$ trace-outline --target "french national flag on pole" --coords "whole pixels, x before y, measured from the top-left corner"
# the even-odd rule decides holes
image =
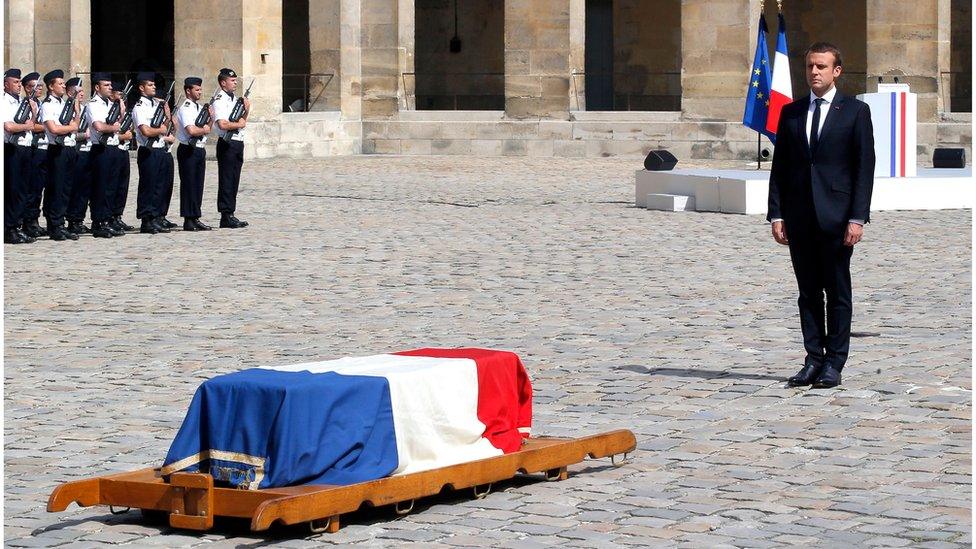
[[[516,353],[476,348],[445,349],[427,348],[403,352],[243,370],[213,378],[200,385],[164,462],[161,473],[210,472],[217,484],[252,489],[308,484],[345,485],[488,458],[518,451],[530,430],[532,389],[525,369]]]
[[[786,34],[786,28],[784,16],[781,12],[778,16],[778,33],[774,60],[772,80],[772,87],[770,91],[770,102],[766,126],[767,131],[776,134],[781,111],[784,106],[791,102],[793,97]]]

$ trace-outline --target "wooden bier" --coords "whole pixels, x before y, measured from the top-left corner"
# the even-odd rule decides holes
[[[563,480],[568,478],[567,467],[587,458],[612,458],[636,450],[636,438],[630,430],[619,430],[578,438],[539,437],[526,439],[520,450],[510,454],[414,473],[388,477],[345,486],[325,485],[308,485],[252,490],[215,487],[211,475],[204,473],[175,473],[165,482],[158,468],[150,468],[61,484],[50,494],[47,512],[63,511],[73,502],[82,507],[102,505],[168,513],[170,527],[192,530],[207,530],[212,528],[215,516],[249,518],[252,531],[265,531],[276,522],[287,525],[306,523],[316,532],[337,532],[341,515],[356,511],[365,503],[373,506],[394,505],[398,514],[409,513],[416,499],[440,493],[445,487],[456,490],[472,488],[475,497],[484,497],[490,490],[491,484],[512,478],[518,474],[544,473],[547,480]]]

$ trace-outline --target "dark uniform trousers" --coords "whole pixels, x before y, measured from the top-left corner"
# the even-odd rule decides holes
[[[31,148],[11,143],[4,143],[4,229],[11,229],[20,225],[23,219],[25,208],[29,194],[30,178],[30,166]]]
[[[164,152],[162,163],[163,174],[161,180],[161,185],[159,189],[159,195],[157,209],[160,215],[164,217],[168,215],[173,193],[175,173],[174,160],[173,155],[168,152]]]
[[[229,141],[219,138],[216,147],[216,153],[218,165],[218,193],[217,204],[219,213],[233,214],[236,209],[236,203],[239,186],[241,170],[244,160],[244,141]]]
[[[177,157],[180,181],[180,216],[186,218],[197,218],[201,217],[205,172],[205,152],[203,148],[180,144],[177,150]]]
[[[158,217],[163,214],[159,208],[161,200],[163,181],[165,174],[165,155],[168,155],[163,150],[144,146],[140,146],[137,153],[137,162],[139,177],[137,192],[137,219],[149,219]]]
[[[108,152],[113,159],[115,180],[113,190],[109,192],[109,201],[113,217],[118,217],[122,216],[126,207],[129,188],[131,166],[128,150],[123,150],[116,147],[109,147]]]
[[[92,167],[90,161],[90,152],[77,151],[74,179],[72,183],[70,199],[66,217],[69,222],[83,222],[86,216],[91,191],[92,179]]]
[[[37,220],[41,214],[41,201],[43,192],[47,182],[47,150],[35,147],[31,147],[30,156],[30,172],[28,188],[28,194],[25,205],[23,218],[25,222]]]
[[[71,194],[77,156],[77,152],[74,147],[58,145],[53,143],[48,145],[47,154],[47,182],[44,193],[43,213],[48,222],[49,228],[63,226]]]
[[[99,144],[92,145],[89,158],[91,165],[91,190],[90,194],[91,218],[94,223],[107,221],[112,215],[112,202],[117,181],[117,160],[111,153],[111,149],[119,150],[117,148]]]

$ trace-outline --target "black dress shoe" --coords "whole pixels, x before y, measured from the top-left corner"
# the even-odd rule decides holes
[[[94,238],[111,238],[115,236],[106,224],[102,222],[93,222],[91,230]]]
[[[162,226],[168,229],[178,228],[177,224],[170,221],[164,216],[157,219],[159,220],[159,221]]]
[[[194,222],[194,218],[185,218],[183,225],[183,231],[193,232],[199,230]]]
[[[82,222],[78,221],[73,222],[69,222],[67,228],[68,231],[77,235],[84,234],[89,234],[93,231]]]
[[[49,223],[48,226],[48,231],[51,240],[57,241],[72,240],[78,240],[79,236],[76,234],[67,230],[62,226],[53,225]]]
[[[122,220],[121,216],[116,216],[114,219],[116,228],[120,228],[121,230],[126,232],[135,231],[135,227],[127,224]]]
[[[38,220],[34,219],[35,220],[28,221],[23,224],[23,232],[28,235],[35,238],[48,235],[46,229],[39,225]]]
[[[122,228],[113,223],[112,218],[103,222],[102,223],[102,227],[111,233],[113,237],[123,236],[127,233]],[[94,225],[93,228],[94,231]]]
[[[200,221],[199,218],[194,218],[193,221],[197,231],[208,231],[212,230],[212,227],[205,224]]]
[[[159,226],[153,222],[153,218],[143,218],[140,229],[140,233],[147,234],[157,234],[159,231]]]
[[[818,377],[823,367],[822,363],[809,359],[808,358],[802,369],[796,374],[788,379],[787,385],[790,387],[794,387],[811,385]]]
[[[248,226],[248,223],[240,220],[231,214],[222,214],[220,224],[220,228],[242,228]]]
[[[4,243],[9,244],[19,244],[26,243],[26,241],[23,237],[22,233],[13,228],[5,229]]]
[[[826,366],[818,377],[813,383],[812,387],[816,389],[831,388],[841,385],[841,372],[833,367],[831,366]]]
[[[34,243],[37,239],[27,234],[22,230],[19,228],[15,228],[19,235],[25,243]]]
[[[163,222],[163,217],[152,218],[151,222],[156,228],[158,233],[168,233],[172,230]]]

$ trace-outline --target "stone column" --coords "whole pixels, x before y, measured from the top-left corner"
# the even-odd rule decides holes
[[[569,64],[570,73],[569,90],[569,110],[586,110],[585,95],[585,79],[583,75],[585,71],[585,38],[586,0],[570,0],[570,21],[569,25],[570,37]]]
[[[755,46],[756,25],[759,13],[759,3],[755,0],[684,0],[682,4],[681,22],[682,72],[681,80],[682,92],[682,114],[684,119],[708,119],[728,121],[741,120],[745,90],[747,83],[747,69],[751,64]]]
[[[396,116],[398,111],[399,61],[398,41],[399,35],[398,22],[398,0],[361,0],[361,31],[360,51],[362,82],[362,120],[388,119]]]
[[[360,121],[362,116],[362,75],[361,42],[362,33],[361,24],[362,17],[361,0],[342,0],[340,4],[340,102],[341,118],[345,120]]]
[[[178,94],[183,77],[198,76],[204,79],[205,94],[209,97],[217,85],[217,74],[220,68],[227,67],[234,69],[241,77],[239,90],[241,94],[253,77],[255,82],[250,95],[252,102],[252,121],[277,117],[282,110],[281,3],[271,1],[240,0],[175,0],[174,18],[178,23],[175,29],[175,70]]]
[[[416,37],[416,0],[398,0],[398,15],[397,13],[399,71],[402,76],[400,82],[398,94],[401,110],[416,110],[416,80],[415,73]]]
[[[939,102],[939,20],[939,0],[919,0],[911,2],[894,2],[883,0],[867,0],[867,71],[870,77],[883,76],[899,76],[901,81],[909,84],[913,92],[918,94],[918,122],[936,122]]]
[[[91,32],[90,3],[83,0],[48,0],[43,2],[34,2],[34,68],[42,74],[53,69],[59,68],[65,71],[66,78],[79,72],[90,72],[91,43],[90,38]]]
[[[332,74],[332,77],[312,77],[310,84],[310,95],[313,101],[318,98],[313,107],[313,111],[338,110],[339,104],[341,75],[340,64],[340,0],[309,0],[309,29],[310,73]]]
[[[33,0],[8,0],[4,5],[4,21],[5,25],[4,42],[4,67],[10,67],[21,68],[24,74],[34,70],[34,41],[35,9]]]
[[[569,116],[570,42],[570,0],[505,0],[505,108],[506,116],[517,119],[540,118],[568,120]]]

